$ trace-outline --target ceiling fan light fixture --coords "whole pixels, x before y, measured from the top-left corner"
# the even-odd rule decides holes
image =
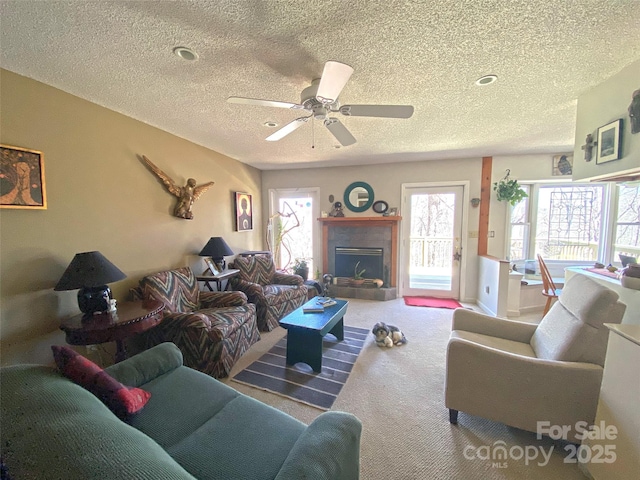
[[[486,75],[476,80],[475,84],[479,86],[484,86],[489,85],[495,82],[498,78],[496,75],[490,74],[492,75]]]
[[[181,47],[176,47],[173,49],[173,53],[183,59],[189,61],[194,61],[198,60],[199,57],[197,53],[187,47],[183,47],[179,46]]]
[[[348,65],[333,61],[327,61],[321,79],[314,79],[309,86],[302,90],[299,104],[279,101],[233,96],[227,98],[227,103],[304,110],[306,116],[300,117],[285,125],[269,135],[265,140],[271,142],[278,141],[290,134],[311,119],[312,125],[317,121],[322,123],[338,142],[333,148],[346,147],[355,144],[357,140],[346,127],[333,115],[339,113],[345,116],[408,119],[414,114],[414,107],[410,105],[340,105],[337,99],[353,72],[353,68]],[[276,122],[270,121],[263,121],[263,125],[270,128],[278,126]]]
[[[342,90],[353,73],[353,68],[348,65],[333,61],[327,61],[324,67],[322,76],[318,86],[316,97],[317,100],[324,104],[331,104],[335,102]]]

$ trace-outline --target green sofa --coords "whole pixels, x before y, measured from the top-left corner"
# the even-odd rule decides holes
[[[128,386],[139,387],[152,393],[147,405],[126,423],[117,418],[96,396],[65,378],[54,368],[36,365],[17,365],[0,369],[1,419],[1,444],[2,462],[10,478],[18,480],[33,479],[125,479],[129,480],[210,479],[345,480],[359,478],[359,453],[361,422],[353,415],[341,412],[323,412],[308,426],[288,415],[238,392],[215,379],[183,365],[181,352],[173,343],[164,343],[106,369],[114,378]]]

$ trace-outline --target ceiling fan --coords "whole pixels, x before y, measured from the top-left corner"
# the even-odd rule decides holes
[[[348,65],[334,61],[328,61],[325,65],[321,78],[313,80],[311,85],[303,90],[301,94],[301,100],[299,104],[286,102],[232,96],[227,99],[229,103],[274,107],[300,110],[304,110],[308,115],[297,118],[266,138],[267,141],[277,141],[296,130],[311,118],[323,121],[325,127],[331,132],[341,145],[346,146],[354,144],[356,140],[346,127],[333,114],[339,113],[346,116],[378,117],[391,118],[410,118],[414,110],[414,106],[406,105],[339,105],[338,97],[353,72],[353,68]]]

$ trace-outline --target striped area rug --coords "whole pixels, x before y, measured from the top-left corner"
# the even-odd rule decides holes
[[[271,392],[323,410],[329,410],[346,382],[362,348],[369,330],[361,328],[344,326],[344,341],[338,341],[331,333],[324,337],[322,369],[321,373],[315,373],[308,365],[300,363],[290,366],[286,366],[286,336],[277,343],[264,355],[234,376],[231,380],[240,383]]]

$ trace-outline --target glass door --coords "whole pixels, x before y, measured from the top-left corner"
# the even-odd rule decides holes
[[[305,260],[309,268],[309,279],[313,278],[317,266],[313,258],[320,258],[316,251],[315,243],[317,218],[319,217],[318,196],[316,189],[295,190],[270,190],[270,214],[267,229],[267,242],[269,249],[273,254],[276,268],[291,271],[296,260]]]
[[[401,295],[430,296],[445,298],[460,298],[460,278],[462,247],[461,241],[462,229],[462,210],[464,187],[457,185],[451,186],[422,186],[406,188],[403,206],[403,264],[401,268]]]

